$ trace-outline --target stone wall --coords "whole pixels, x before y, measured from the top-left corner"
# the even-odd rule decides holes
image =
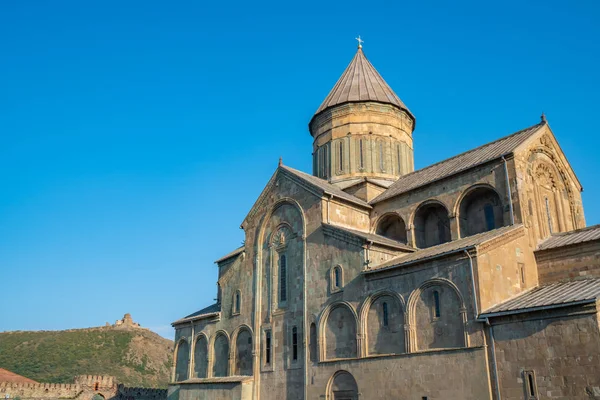
[[[525,314],[492,321],[501,396],[503,400],[520,399],[526,398],[529,382],[527,372],[533,373],[533,385],[538,397],[530,397],[537,399],[558,399],[581,400],[600,399],[600,333],[596,311],[596,306],[592,305],[585,307],[572,307],[560,310]]]
[[[18,397],[24,400],[43,400],[66,399],[91,400],[95,395],[99,394],[107,400],[113,399],[118,400],[166,400],[167,394],[167,389],[143,388],[133,388],[118,384],[114,377],[110,376],[94,375],[82,375],[75,377],[73,384],[37,383],[18,383],[0,382],[0,397],[5,398],[7,394],[9,398],[13,399]]]
[[[332,377],[339,371],[347,371],[355,378],[360,399],[432,399],[487,400],[491,399],[486,353],[484,348],[471,348],[471,349],[413,353],[400,356],[376,356],[358,360],[344,360],[322,363],[312,369],[309,380],[307,399],[333,399],[329,390]]]
[[[540,284],[586,277],[600,277],[600,241],[594,241],[553,249],[538,251],[535,254],[538,268],[538,272]]]
[[[169,389],[168,399],[173,400],[251,400],[253,385],[252,380],[247,381],[219,382],[188,383],[177,385],[172,385]]]

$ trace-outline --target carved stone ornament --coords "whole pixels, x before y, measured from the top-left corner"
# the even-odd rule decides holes
[[[291,232],[288,227],[284,226],[282,226],[275,232],[274,233],[272,239],[272,244],[276,247],[282,247],[286,246],[289,241],[291,237]]]
[[[556,183],[555,178],[553,173],[548,165],[542,163],[538,165],[535,171],[535,176],[537,181],[541,184],[548,187],[552,188],[556,188]]]
[[[548,134],[544,134],[540,139],[540,143],[544,146],[550,148],[552,148],[551,143],[552,145],[552,141],[549,135]]]

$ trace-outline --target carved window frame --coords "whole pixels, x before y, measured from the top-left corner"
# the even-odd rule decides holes
[[[330,280],[329,278],[330,286],[330,294],[338,293],[343,291],[344,287],[344,271],[341,264],[336,264],[330,271]],[[339,279],[336,279],[336,271],[340,272],[339,273]]]
[[[525,396],[526,400],[539,400],[539,393],[537,385],[535,371],[533,370],[523,370],[523,380],[526,397]]]
[[[232,317],[237,316],[241,314],[241,305],[242,303],[241,292],[238,288],[234,293],[232,301]]]
[[[273,331],[270,325],[269,325],[262,328],[261,343],[261,372],[270,372],[274,371],[274,346]]]

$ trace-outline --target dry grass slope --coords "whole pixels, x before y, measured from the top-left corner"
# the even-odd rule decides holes
[[[167,387],[172,363],[173,342],[164,338],[153,332],[142,329],[134,329],[124,330],[111,327],[96,328],[59,331],[21,331],[0,333],[0,367],[4,368],[40,382],[59,383],[70,383],[75,375],[111,375],[116,377],[119,382],[128,386],[149,387]]]

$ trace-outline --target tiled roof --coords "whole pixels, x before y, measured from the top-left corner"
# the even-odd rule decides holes
[[[365,271],[365,273],[376,272],[386,269],[398,267],[408,264],[428,259],[469,249],[514,230],[521,229],[522,225],[519,224],[500,228],[446,243],[419,250],[413,253],[395,258],[373,268]]]
[[[229,253],[215,261],[215,263],[219,263],[240,254],[245,251],[245,246],[242,246]]]
[[[466,170],[501,157],[514,151],[517,147],[534,134],[546,123],[544,121],[537,124],[492,142],[445,160],[405,175],[401,177],[388,189],[371,201],[370,204],[374,204],[433,182],[453,175]]]
[[[172,323],[174,325],[193,320],[201,319],[206,317],[215,315],[221,311],[219,303],[215,303],[196,312],[182,318]]]
[[[488,317],[500,314],[510,314],[530,311],[551,306],[555,307],[572,305],[576,303],[594,302],[600,295],[600,278],[590,278],[581,280],[566,282],[557,282],[535,288],[512,299],[491,308],[482,313],[481,317]]]
[[[286,171],[301,179],[316,188],[326,193],[364,207],[368,208],[372,208],[369,204],[362,200],[343,191],[336,186],[327,181],[284,165],[279,166],[284,171]]]
[[[555,234],[550,237],[539,245],[538,250],[552,249],[565,246],[597,240],[600,240],[600,224],[576,230]]]
[[[17,374],[8,370],[1,368],[0,369],[0,382],[21,383],[37,383],[37,382],[33,380]]]
[[[400,249],[406,250],[411,252],[415,251],[415,249],[401,242],[396,241],[377,234],[369,233],[330,224],[323,224],[323,226],[330,228],[336,229],[351,234],[360,238],[367,241],[371,241],[375,243]]]
[[[335,85],[316,112],[315,116],[329,107],[351,102],[370,101],[391,104],[407,111],[414,120],[414,117],[405,105],[366,58],[361,48],[359,48],[356,54]]]

